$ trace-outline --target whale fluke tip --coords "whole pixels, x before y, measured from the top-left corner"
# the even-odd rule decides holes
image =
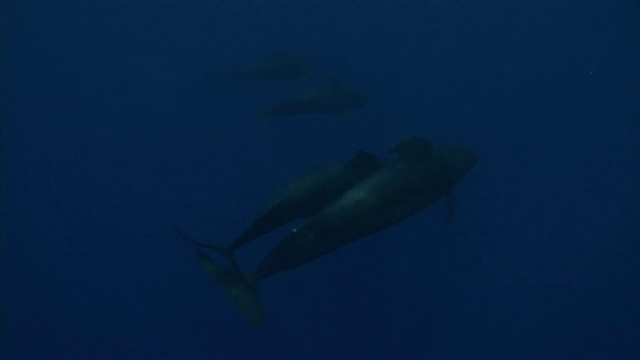
[[[227,296],[236,307],[244,316],[248,320],[253,324],[257,326],[262,326],[266,325],[266,318],[256,290],[255,286],[248,282],[243,273],[236,270],[227,269],[214,261],[201,250],[197,248],[196,256],[218,287],[222,288]]]

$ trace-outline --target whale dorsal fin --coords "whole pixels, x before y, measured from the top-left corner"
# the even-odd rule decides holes
[[[373,173],[383,166],[383,161],[374,154],[366,151],[358,150],[355,155],[346,162],[346,165],[348,169],[358,176],[365,176]]]

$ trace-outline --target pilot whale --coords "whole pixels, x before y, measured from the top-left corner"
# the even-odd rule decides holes
[[[237,265],[233,256],[234,251],[253,240],[285,224],[297,219],[313,216],[325,208],[345,192],[383,167],[384,162],[372,153],[359,150],[350,158],[346,161],[342,161],[322,166],[303,174],[294,180],[276,195],[241,235],[228,245],[209,244],[193,241],[197,246],[215,249],[228,259],[232,264]]]
[[[327,86],[307,95],[293,97],[283,100],[276,104],[265,113],[266,116],[273,117],[291,116],[307,114],[332,114],[343,113],[363,106],[368,102],[368,97],[363,93],[348,86],[342,81],[336,78],[332,78]]]
[[[344,193],[304,224],[293,229],[272,249],[253,271],[243,272],[238,268],[227,269],[212,259],[201,249],[196,249],[196,255],[210,276],[249,321],[257,325],[266,324],[266,318],[257,293],[257,284],[263,280],[278,273],[299,267],[359,239],[400,223],[441,198],[450,196],[452,188],[472,169],[478,158],[476,152],[465,146],[432,146],[428,140],[420,137],[412,137],[399,142],[392,148],[392,152],[397,153],[397,158]]]

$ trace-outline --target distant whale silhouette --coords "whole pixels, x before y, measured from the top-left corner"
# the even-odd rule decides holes
[[[312,62],[308,57],[301,55],[283,51],[275,51],[266,58],[255,63],[228,70],[217,76],[217,80],[222,81],[250,81],[294,79],[303,75],[311,71],[314,67]]]
[[[292,116],[306,114],[334,114],[346,112],[363,106],[367,103],[368,97],[364,94],[349,87],[342,81],[332,77],[328,86],[313,93],[301,96],[289,98],[281,101],[268,110],[265,114],[271,117]]]
[[[237,268],[229,269],[215,262],[200,249],[196,249],[196,255],[210,276],[248,320],[257,325],[264,325],[267,321],[256,290],[258,282],[280,272],[298,267],[336,250],[356,240],[402,222],[442,197],[450,196],[452,187],[456,184],[471,170],[478,158],[476,152],[464,146],[445,146],[433,147],[428,140],[418,137],[412,137],[397,143],[391,151],[398,154],[398,158],[390,162],[374,174],[361,181],[344,193],[304,224],[293,229],[273,248],[253,271],[244,274]]]

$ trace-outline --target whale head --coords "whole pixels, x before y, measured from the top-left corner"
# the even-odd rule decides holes
[[[477,162],[479,157],[476,151],[464,145],[449,145],[445,146],[438,147],[438,154],[443,160],[445,164],[448,179],[452,185],[457,183],[464,178],[469,171],[474,167]]]

